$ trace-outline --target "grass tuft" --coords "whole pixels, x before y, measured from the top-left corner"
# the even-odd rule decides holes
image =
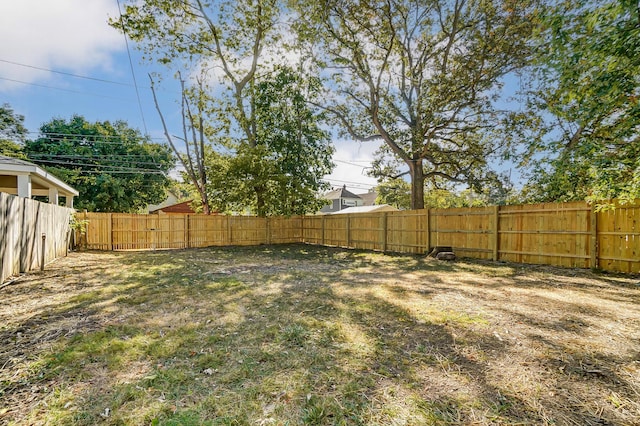
[[[121,425],[273,425],[638,424],[640,415],[637,395],[640,312],[638,290],[622,277],[609,278],[581,272],[480,262],[441,263],[410,255],[395,255],[297,245],[220,248],[135,253],[75,253],[3,290],[0,323],[0,424]]]

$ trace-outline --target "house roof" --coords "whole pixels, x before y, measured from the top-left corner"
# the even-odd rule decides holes
[[[394,211],[400,211],[396,208],[387,204],[381,204],[383,205],[361,206],[351,207],[340,210],[330,214],[334,215],[337,214],[342,214],[363,213],[383,212]]]
[[[167,206],[162,207],[154,210],[150,210],[149,214],[160,213],[158,212],[169,213],[183,213],[192,214],[196,213],[191,207],[192,200],[182,202]]]
[[[7,176],[30,175],[34,189],[46,189],[52,187],[56,187],[61,195],[66,196],[78,196],[79,192],[53,175],[34,164],[27,161],[0,155],[0,176]]]
[[[346,185],[341,188],[331,191],[324,195],[323,198],[328,200],[343,199],[347,198],[352,199],[361,199],[361,197],[347,190]]]
[[[362,194],[358,194],[363,201],[363,206],[371,206],[375,205],[378,193],[374,190],[370,190],[369,192]]]

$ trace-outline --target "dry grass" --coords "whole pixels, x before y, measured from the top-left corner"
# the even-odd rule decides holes
[[[640,425],[640,283],[636,277],[598,275],[585,271],[478,262],[442,263],[412,256],[396,256],[299,245],[267,247],[212,249],[138,253],[75,253],[50,265],[44,273],[27,275],[0,291],[0,424],[266,425],[270,424],[421,425],[477,424]]]

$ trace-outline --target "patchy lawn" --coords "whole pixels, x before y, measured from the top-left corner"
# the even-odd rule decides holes
[[[0,291],[0,424],[265,425],[358,425],[541,424],[566,425],[640,424],[640,282],[638,278],[594,274],[588,271],[469,261],[443,263],[421,257],[360,252],[300,245],[270,247],[206,249],[136,253],[75,253],[48,266],[45,272],[26,275]]]

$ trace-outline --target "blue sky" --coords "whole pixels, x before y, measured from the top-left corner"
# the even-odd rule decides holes
[[[109,18],[118,16],[118,0],[14,0],[0,2],[0,68],[0,104],[8,103],[16,113],[23,115],[31,137],[35,137],[40,126],[53,118],[69,118],[74,114],[82,115],[90,121],[125,120],[131,126],[149,134],[155,141],[164,142],[162,128],[149,87],[148,73],[157,70],[141,60],[141,55],[129,41],[132,72],[124,36],[106,24]],[[335,172],[327,178],[334,187],[344,184],[353,192],[362,193],[376,184],[375,180],[364,175],[363,170],[370,162],[378,143],[362,144],[350,141],[336,139]],[[158,92],[161,107],[171,126],[178,126],[179,108],[175,101],[180,97],[176,86],[166,81]],[[134,76],[137,83],[137,96]]]

